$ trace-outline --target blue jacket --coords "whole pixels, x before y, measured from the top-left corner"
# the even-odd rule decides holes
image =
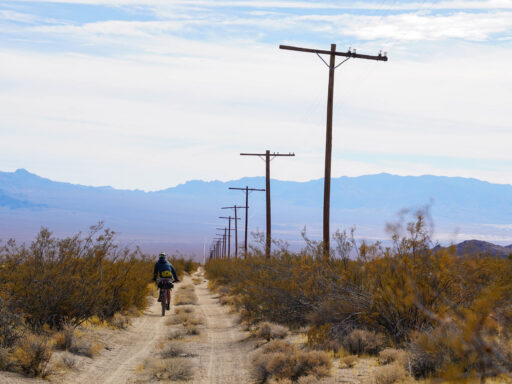
[[[156,280],[158,274],[159,277],[163,271],[171,271],[173,277],[175,281],[179,280],[175,270],[173,266],[164,258],[159,258],[159,260],[155,263],[154,270],[154,274],[153,279]]]

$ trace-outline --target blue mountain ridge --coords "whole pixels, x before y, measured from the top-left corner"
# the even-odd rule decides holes
[[[205,240],[214,236],[216,227],[223,226],[223,222],[216,217],[230,213],[219,207],[245,203],[244,192],[227,190],[230,186],[264,188],[264,177],[251,177],[225,182],[195,180],[159,191],[121,190],[110,187],[93,187],[53,181],[20,169],[14,172],[0,172],[0,238],[14,237],[24,241],[30,240],[41,226],[47,226],[59,236],[83,230],[101,220],[108,226],[120,232],[120,238],[124,241],[150,248],[156,245],[198,251]],[[430,204],[436,232],[451,233],[492,238],[505,243],[512,239],[512,185],[496,184],[469,178],[436,176],[400,176],[383,174],[333,178],[331,196],[331,225],[333,229],[356,225],[359,236],[371,239],[387,238],[384,229],[386,223],[396,220],[398,212],[405,208],[416,208]],[[300,241],[300,231],[306,225],[312,238],[319,238],[321,233],[323,193],[323,179],[304,182],[271,180],[273,236],[295,243]],[[265,217],[265,193],[255,192],[250,195],[249,221],[251,229],[264,229]]]

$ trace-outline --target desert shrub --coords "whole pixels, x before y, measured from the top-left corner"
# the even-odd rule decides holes
[[[396,382],[406,376],[406,372],[403,367],[398,364],[391,364],[379,367],[378,367],[373,371],[375,384],[392,384]]]
[[[252,361],[252,375],[255,381],[260,383],[264,383],[271,379],[289,379],[294,381],[303,376],[312,375],[318,377],[328,376],[332,363],[330,356],[326,352],[314,351],[306,352],[299,349],[293,345],[285,342],[273,341],[254,354]]]
[[[65,326],[62,330],[55,333],[53,337],[54,341],[55,348],[73,353],[73,354],[78,355],[84,356],[92,358],[102,349],[102,345],[97,343],[92,343],[83,337],[78,336],[74,328],[69,326]]]
[[[130,325],[130,321],[129,318],[119,313],[116,313],[111,320],[111,324],[116,328],[121,329],[126,329]]]
[[[354,367],[357,362],[359,358],[357,355],[349,355],[340,358],[340,364],[341,368],[350,368]]]
[[[100,352],[103,347],[100,343],[93,343],[88,340],[84,338],[76,338],[71,346],[68,350],[75,355],[79,355],[87,357],[92,358]]]
[[[10,348],[22,337],[23,333],[24,326],[22,316],[16,313],[15,313],[10,302],[4,299],[0,295],[0,348]]]
[[[184,357],[184,355],[186,355],[184,344],[181,342],[179,342],[172,341],[167,343],[163,346],[159,352],[160,357],[164,359],[168,358],[181,357],[179,356]]]
[[[10,351],[6,348],[4,347],[0,347],[0,371],[5,371],[10,369],[11,363]]]
[[[77,364],[77,359],[76,361],[75,357],[68,355],[64,355],[61,357],[61,361],[62,365],[68,369],[75,369]]]
[[[61,331],[57,332],[53,336],[56,348],[62,350],[69,350],[75,344],[76,340],[75,329],[69,326],[65,326]]]
[[[104,319],[111,319],[115,313],[134,307],[141,309],[145,307],[148,290],[147,282],[151,279],[152,263],[136,249],[120,248],[115,241],[115,233],[100,224],[91,228],[90,232],[84,236],[80,234],[68,238],[60,239],[54,238],[49,230],[43,229],[29,246],[19,246],[12,240],[0,249],[0,261],[4,267],[0,271],[0,291],[5,291],[10,298],[15,311],[23,313],[25,322],[34,330],[40,329],[45,325],[59,329],[66,324],[77,325],[94,316]]]
[[[379,363],[383,365],[388,364],[395,362],[402,366],[402,367],[406,367],[408,362],[408,356],[406,351],[398,349],[391,348],[387,348],[379,352],[379,358],[378,356]]]
[[[174,296],[174,303],[176,306],[187,305],[197,305],[198,301],[198,299],[194,291],[193,286],[189,285],[191,286],[180,287],[177,291]],[[192,289],[187,288],[192,286]]]
[[[182,339],[185,335],[185,331],[182,329],[174,329],[170,331],[167,337],[170,340],[178,340]]]
[[[183,313],[193,313],[195,312],[195,308],[191,306],[181,306],[175,308],[174,311],[176,315],[179,315]]]
[[[343,346],[352,354],[358,354],[356,355],[367,354],[374,355],[378,353],[383,347],[385,343],[385,339],[384,335],[372,331],[362,330],[354,330],[348,335],[343,339]]]
[[[257,325],[253,332],[253,335],[258,338],[264,339],[268,341],[275,339],[284,339],[289,333],[287,328],[280,325],[268,322],[262,322]]]
[[[169,359],[152,359],[145,362],[144,369],[150,379],[161,381],[167,380],[172,382],[177,381],[186,381],[192,379],[194,370],[193,364],[187,358],[173,358]]]
[[[250,326],[265,320],[295,328],[308,326],[308,345],[336,351],[342,345],[352,353],[377,354],[387,344],[411,348],[411,368],[417,376],[434,375],[452,379],[496,376],[512,370],[510,347],[512,339],[512,263],[507,259],[484,256],[457,256],[454,249],[435,247],[430,238],[430,227],[425,212],[417,212],[412,222],[401,221],[388,227],[393,245],[385,249],[380,244],[356,243],[352,233],[338,232],[335,236],[335,250],[340,258],[323,259],[321,243],[311,241],[304,235],[306,246],[301,252],[291,253],[285,247],[275,246],[270,258],[264,257],[264,251],[254,248],[245,259],[210,259],[204,267],[211,288],[217,289],[224,296],[236,297],[243,318]],[[427,340],[431,332],[440,328],[451,337]],[[425,334],[425,340],[417,341],[415,334]],[[360,334],[362,328],[369,334]]]
[[[31,377],[45,377],[48,372],[48,365],[52,355],[52,351],[48,344],[48,340],[46,338],[30,334],[23,337],[18,344],[13,353],[12,356],[13,363],[16,369],[18,369],[23,373]]]
[[[196,336],[201,335],[201,330],[195,325],[189,325],[191,324],[187,325],[184,328],[185,335],[192,336]]]

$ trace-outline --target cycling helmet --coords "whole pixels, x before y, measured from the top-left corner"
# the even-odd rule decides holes
[[[159,258],[166,258],[167,256],[167,254],[163,252],[162,252],[159,254]]]

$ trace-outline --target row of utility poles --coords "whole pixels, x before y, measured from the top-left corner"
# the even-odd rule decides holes
[[[331,44],[331,50],[322,50],[281,45],[280,49],[316,54],[325,64],[329,70],[328,94],[327,101],[326,136],[325,159],[324,186],[323,215],[323,257],[327,260],[330,256],[330,205],[332,141],[333,104],[334,96],[334,75],[337,68],[350,59],[362,59],[378,61],[388,61],[387,54],[382,52],[375,56],[370,55],[358,54],[355,49],[344,52],[336,52],[336,44]],[[294,157],[295,153],[284,154],[274,153],[266,149],[266,153],[241,153],[242,156],[257,156],[263,159],[266,165],[266,189],[248,188],[228,188],[234,190],[243,190],[246,194],[245,207],[235,206],[222,208],[225,209],[234,209],[235,217],[223,216],[219,218],[230,220],[227,227],[223,228],[224,234],[219,234],[210,250],[210,258],[231,257],[231,220],[234,220],[235,242],[235,257],[238,257],[238,242],[237,209],[245,208],[245,232],[244,255],[247,256],[248,214],[248,196],[250,191],[266,191],[266,230],[265,251],[266,257],[270,257],[271,251],[271,211],[270,178],[270,162],[277,157]],[[336,65],[336,56],[346,58]],[[320,55],[329,55],[329,64],[324,58]]]

